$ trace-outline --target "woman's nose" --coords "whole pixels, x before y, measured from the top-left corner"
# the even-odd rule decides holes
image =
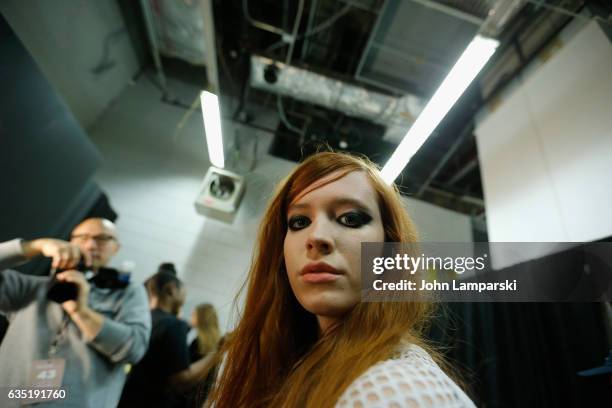
[[[320,219],[311,224],[309,234],[306,243],[306,247],[309,252],[316,252],[324,255],[332,252],[334,248],[334,244],[332,226],[330,221]]]

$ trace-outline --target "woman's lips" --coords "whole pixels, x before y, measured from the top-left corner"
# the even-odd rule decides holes
[[[331,266],[323,262],[317,262],[308,264],[301,270],[300,275],[305,282],[314,283],[332,282],[338,279],[342,273],[342,272]]]
[[[334,281],[338,279],[340,275],[339,274],[335,274],[324,272],[320,272],[318,273],[308,273],[301,275],[303,281],[310,283],[317,283],[330,282]]]

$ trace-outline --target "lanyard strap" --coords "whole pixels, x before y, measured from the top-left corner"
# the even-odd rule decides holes
[[[64,313],[63,319],[50,345],[48,352],[49,358],[50,358],[57,352],[59,344],[63,339],[67,331],[69,320],[69,316]]]

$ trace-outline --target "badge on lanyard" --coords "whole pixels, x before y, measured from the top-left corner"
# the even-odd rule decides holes
[[[61,387],[64,374],[66,360],[63,358],[55,358],[54,356],[57,351],[59,346],[66,334],[68,327],[69,320],[68,316],[64,316],[64,318],[50,345],[48,352],[48,359],[32,361],[30,368],[30,377],[26,387],[31,388],[35,388],[43,390],[60,389]],[[22,401],[22,405],[26,405],[38,402],[50,400],[54,398],[44,398],[39,399],[30,399]]]
[[[65,359],[61,358],[55,358],[44,360],[36,360],[31,363],[30,378],[27,385],[28,389],[40,389],[44,395],[39,398],[29,398],[21,401],[21,405],[27,405],[42,402],[50,401],[56,399],[62,399],[66,394],[59,394],[48,392],[52,390],[58,390],[61,388],[65,367]]]
[[[30,380],[27,387],[40,388],[61,388],[65,367],[65,359],[61,358],[52,358],[54,359],[40,360],[36,360],[32,362]]]

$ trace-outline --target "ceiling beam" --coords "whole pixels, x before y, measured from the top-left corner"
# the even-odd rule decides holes
[[[446,184],[447,186],[451,186],[455,184],[462,179],[469,173],[475,169],[478,165],[478,161],[477,156],[464,165],[458,172],[457,171]]]

